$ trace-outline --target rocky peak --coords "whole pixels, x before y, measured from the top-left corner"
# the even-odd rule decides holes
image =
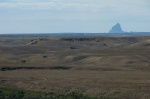
[[[110,29],[109,33],[124,33],[124,32],[121,27],[120,23],[117,23],[117,24],[113,26],[111,30]]]

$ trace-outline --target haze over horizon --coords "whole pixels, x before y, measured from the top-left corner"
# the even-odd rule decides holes
[[[150,32],[150,1],[146,0],[104,0],[93,0],[95,1],[89,0],[0,0],[0,34],[5,33],[43,33],[76,32],[85,32],[100,33],[109,32],[109,31],[115,24],[119,22],[124,30],[128,32],[132,31],[139,32]]]

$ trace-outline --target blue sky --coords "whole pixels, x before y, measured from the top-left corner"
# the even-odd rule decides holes
[[[0,0],[0,33],[44,33],[65,32],[108,32],[112,26],[119,22],[121,25],[124,31],[129,31],[127,32],[134,31],[150,31],[150,1],[148,0]]]

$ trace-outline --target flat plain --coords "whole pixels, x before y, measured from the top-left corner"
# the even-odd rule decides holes
[[[0,37],[0,87],[13,87],[22,88],[30,90],[42,91],[61,94],[65,94],[73,92],[80,92],[87,96],[106,97],[119,98],[124,99],[128,98],[133,99],[150,99],[150,36],[145,36],[135,37],[137,36],[130,37],[126,36],[122,37],[106,37],[100,36],[98,37]]]

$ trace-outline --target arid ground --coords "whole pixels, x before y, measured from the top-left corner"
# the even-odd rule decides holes
[[[148,36],[146,37],[0,37],[0,87],[14,87],[27,89],[32,90],[43,91],[61,94],[64,94],[74,92],[80,92],[88,96],[105,97],[115,97],[123,99],[127,98],[134,99],[150,99],[150,37]]]

